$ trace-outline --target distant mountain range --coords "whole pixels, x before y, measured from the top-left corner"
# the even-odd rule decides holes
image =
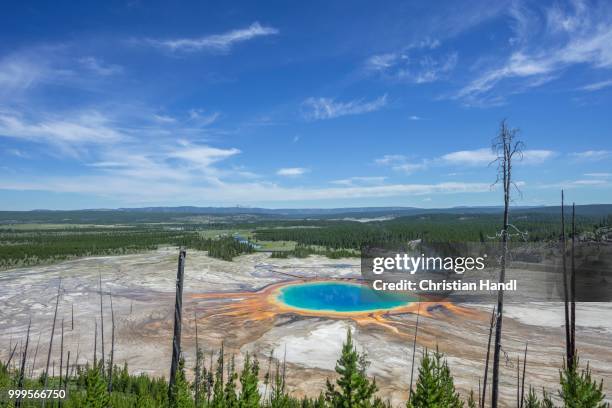
[[[332,208],[274,209],[250,207],[208,207],[181,206],[177,207],[153,207],[106,209],[62,210],[4,211],[0,211],[0,224],[30,222],[87,223],[160,222],[184,220],[189,217],[204,217],[209,216],[214,219],[228,217],[240,219],[258,218],[265,219],[369,219],[385,217],[417,216],[427,214],[464,214],[469,215],[502,213],[503,208],[499,206],[436,208],[429,209],[412,207],[366,207]],[[581,216],[602,217],[612,214],[612,204],[576,205],[576,213]],[[514,215],[523,213],[556,215],[560,213],[560,206],[519,206],[511,208]],[[569,206],[565,208],[568,215],[571,210]]]

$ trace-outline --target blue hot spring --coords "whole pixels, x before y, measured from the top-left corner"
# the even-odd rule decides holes
[[[387,310],[407,305],[416,300],[404,294],[376,291],[365,285],[345,282],[314,282],[301,284],[291,285],[281,288],[277,298],[281,303],[294,308],[316,311],[341,312],[363,312],[381,310]]]

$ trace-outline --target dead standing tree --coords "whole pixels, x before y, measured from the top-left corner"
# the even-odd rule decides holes
[[[57,313],[61,291],[61,276],[58,283],[58,289],[56,297],[56,302],[53,320],[51,333],[50,337],[48,353],[47,357],[46,366],[44,374],[44,385],[43,389],[47,389],[49,375],[48,374],[52,350],[54,334],[55,332],[55,326],[57,318]],[[46,399],[42,399],[42,407],[45,408]]]
[[[100,366],[103,378],[105,374],[105,362],[104,339],[104,330],[103,307],[103,300],[102,283],[101,272],[102,271],[98,270],[99,274],[99,285],[100,307],[101,331],[100,330],[101,336],[101,355]]]
[[[500,265],[500,270],[499,283],[505,283],[505,277],[508,252],[509,229],[511,226],[509,222],[509,209],[513,188],[518,191],[516,184],[512,181],[513,161],[515,157],[522,158],[523,143],[517,139],[518,130],[509,128],[506,120],[502,120],[499,130],[498,136],[493,140],[492,149],[497,158],[493,161],[497,164],[497,178],[495,184],[502,183],[503,187],[504,204],[503,225],[500,235],[502,246],[502,251]],[[492,399],[492,408],[497,408],[499,396],[499,366],[501,351],[501,344],[503,313],[504,292],[503,288],[498,291],[497,312],[495,330],[495,340],[493,360]]]
[[[31,317],[28,325],[26,338],[25,347],[22,357],[18,380],[17,389],[22,391],[24,384],[25,374],[28,348],[30,336],[31,322]],[[15,407],[21,407],[22,398],[20,396],[15,402]]]
[[[179,254],[176,283],[176,295],[174,317],[173,351],[172,358],[168,392],[169,400],[172,404],[174,401],[174,395],[173,391],[176,379],[176,373],[178,368],[181,350],[181,335],[182,303],[182,298],[184,274],[184,266],[186,254],[185,250],[181,248]]]

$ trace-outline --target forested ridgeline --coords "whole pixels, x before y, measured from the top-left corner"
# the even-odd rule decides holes
[[[0,269],[5,269],[60,261],[79,257],[107,255],[120,255],[156,249],[160,246],[181,246],[199,250],[209,251],[209,255],[220,259],[229,260],[240,254],[252,252],[252,246],[241,243],[231,237],[221,237],[217,239],[204,238],[197,232],[156,228],[122,228],[86,229],[72,228],[57,230],[5,230],[0,233]]]
[[[46,401],[48,407],[135,408],[159,407],[178,408],[254,408],[258,407],[289,408],[345,408],[349,407],[380,408],[391,407],[390,402],[380,393],[375,379],[366,375],[369,364],[367,356],[357,350],[349,330],[336,364],[334,377],[327,379],[325,388],[318,390],[309,390],[312,397],[299,398],[292,395],[287,383],[288,369],[285,361],[274,359],[272,353],[263,364],[247,353],[244,357],[241,370],[236,367],[235,356],[223,351],[223,344],[217,352],[206,353],[201,349],[197,348],[194,368],[185,368],[185,360],[181,357],[174,385],[171,390],[165,378],[152,378],[144,374],[130,375],[126,364],[121,368],[115,365],[110,370],[110,361],[105,366],[99,361],[83,365],[69,364],[58,366],[58,375],[46,377],[44,370],[38,378],[32,378],[33,369],[27,355],[15,355],[13,362],[0,363],[0,403],[7,407],[40,407],[41,400],[8,398],[8,390],[31,390],[32,394],[43,389],[66,390],[66,398]],[[409,400],[401,404],[409,408],[474,408],[483,406],[488,395],[481,395],[480,382],[464,399],[456,389],[450,368],[442,352],[424,349],[420,353],[420,366],[413,368],[415,382],[409,393]],[[593,379],[587,365],[585,370],[562,368],[559,385],[537,390],[526,383],[519,375],[516,388],[517,406],[528,408],[570,407],[575,408],[607,408],[601,383]]]
[[[239,255],[256,251],[252,243],[238,240],[226,231],[239,230],[251,231],[254,243],[287,241],[297,243],[294,248],[272,251],[275,258],[304,257],[314,254],[326,256],[333,259],[359,256],[362,246],[372,243],[394,243],[420,239],[443,242],[489,241],[497,232],[497,216],[489,214],[456,215],[452,214],[429,214],[382,221],[363,222],[340,220],[284,220],[212,225],[190,224],[144,224],[109,226],[61,226],[50,229],[33,227],[26,230],[7,225],[0,230],[0,269],[55,262],[79,257],[99,255],[120,255],[156,249],[161,246],[182,246],[187,248],[208,251],[210,256],[229,261]],[[527,233],[524,238],[533,241],[557,241],[559,236],[558,218],[551,214],[536,214],[522,213],[515,218],[514,226]],[[612,224],[612,217],[576,216],[576,228],[578,232],[593,239],[599,239],[600,233]]]
[[[260,228],[255,231],[255,238],[264,241],[293,241],[305,246],[316,246],[332,249],[359,249],[364,245],[372,243],[385,243],[404,242],[416,239],[421,239],[439,242],[479,242],[488,241],[497,235],[499,224],[499,216],[486,214],[461,216],[445,214],[403,217],[391,220],[364,223],[351,221],[326,222],[321,225],[308,225],[289,228]],[[513,225],[519,230],[526,232],[525,238],[531,241],[557,241],[559,237],[559,215],[537,214],[522,214],[516,216]],[[576,216],[576,228],[579,233],[591,233],[595,238],[595,232],[602,227],[612,225],[612,216],[602,217]]]

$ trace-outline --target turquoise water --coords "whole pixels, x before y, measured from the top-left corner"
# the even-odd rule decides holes
[[[394,293],[376,291],[367,286],[363,285],[339,282],[316,282],[286,286],[281,288],[278,300],[287,305],[296,308],[317,311],[350,312],[358,312],[390,309],[411,303],[413,299],[405,295]]]

